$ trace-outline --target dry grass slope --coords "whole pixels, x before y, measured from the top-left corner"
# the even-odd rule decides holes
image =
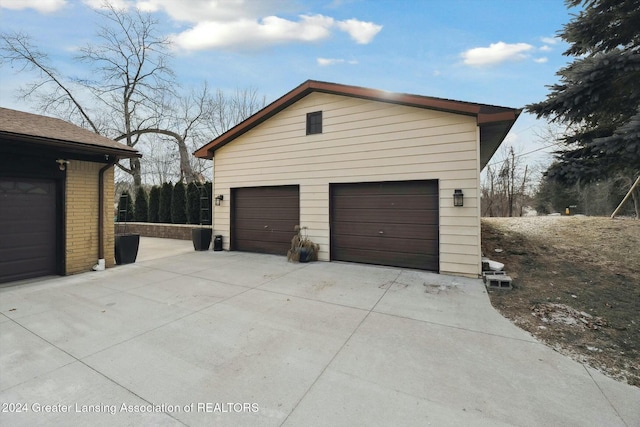
[[[599,217],[533,217],[529,218],[482,218],[482,244],[484,255],[505,264],[505,269],[514,280],[514,290],[491,290],[489,294],[493,306],[506,317],[558,351],[595,368],[616,379],[640,387],[640,221],[629,219],[612,219]]]

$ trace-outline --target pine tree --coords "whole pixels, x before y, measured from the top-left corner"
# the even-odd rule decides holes
[[[190,224],[200,224],[200,190],[195,182],[190,182],[187,187],[187,222]]]
[[[153,186],[150,191],[149,196],[148,208],[149,214],[148,221],[154,223],[159,223],[159,211],[160,195],[161,189],[157,186]]]
[[[148,222],[148,205],[147,196],[146,192],[142,186],[139,186],[136,192],[135,204],[134,215],[134,221],[139,222]]]
[[[583,6],[583,10],[570,21],[558,35],[571,45],[564,55],[574,57],[573,62],[558,71],[560,83],[550,86],[551,91],[546,100],[526,107],[529,112],[567,125],[571,130],[562,140],[566,148],[559,152],[557,162],[546,172],[550,177],[569,183],[581,181],[595,181],[621,172],[636,177],[640,172],[640,29],[640,0],[566,0],[567,7]]]
[[[173,188],[173,184],[169,182],[166,182],[162,184],[159,201],[159,223],[171,223],[171,203]]]
[[[185,185],[181,182],[177,182],[173,189],[171,203],[171,217],[172,223],[177,224],[186,224],[187,220],[186,209],[186,194]]]

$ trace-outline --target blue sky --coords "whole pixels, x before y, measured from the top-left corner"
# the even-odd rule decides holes
[[[229,91],[253,86],[271,102],[306,80],[312,79],[379,89],[520,108],[529,103],[543,100],[549,91],[545,86],[557,82],[556,71],[570,60],[561,53],[568,47],[555,35],[577,10],[568,10],[561,0],[173,0],[112,0],[118,6],[139,8],[151,13],[160,21],[162,31],[174,41],[172,65],[181,86],[186,90],[207,81],[211,87]],[[49,53],[56,66],[70,75],[84,75],[86,65],[73,61],[74,49],[93,40],[100,17],[95,11],[103,0],[0,0],[0,26],[3,32],[21,31],[30,35],[41,49]],[[546,146],[538,136],[547,124],[523,113],[506,141],[523,154]],[[0,106],[35,112],[32,106],[15,99],[16,89],[34,77],[5,65],[0,68]],[[524,158],[532,163],[549,158],[541,154],[548,150],[538,151]]]

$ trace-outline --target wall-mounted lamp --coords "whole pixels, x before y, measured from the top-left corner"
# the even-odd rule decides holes
[[[56,161],[60,170],[60,171],[64,171],[69,163],[69,161],[64,159],[57,159]]]
[[[220,206],[221,205],[221,201],[224,199],[223,195],[217,195],[215,198],[215,204],[216,206]]]
[[[453,199],[453,205],[456,207],[462,207],[463,205],[463,200],[464,196],[461,189],[456,189],[454,190]]]

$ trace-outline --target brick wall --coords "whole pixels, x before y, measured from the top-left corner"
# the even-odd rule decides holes
[[[72,160],[67,166],[66,183],[66,273],[71,274],[90,270],[98,262],[98,208],[99,196],[98,181],[99,171],[105,164]],[[104,173],[105,207],[104,212],[105,224],[104,251],[106,266],[110,267],[114,265],[114,229],[109,226],[113,217],[113,206],[111,202],[114,192],[113,166]]]
[[[149,223],[130,222],[125,225],[124,223],[115,223],[115,230],[116,234],[131,233],[139,234],[145,237],[152,237],[185,240],[191,240],[191,229],[201,227],[197,225],[167,224]],[[211,228],[211,226],[203,226],[207,228]]]

